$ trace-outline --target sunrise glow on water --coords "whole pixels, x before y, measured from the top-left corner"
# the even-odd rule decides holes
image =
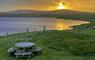
[[[40,31],[43,30],[43,26],[45,25],[47,30],[64,30],[73,29],[69,26],[73,26],[83,24],[88,23],[90,22],[82,21],[73,20],[59,19],[54,18],[42,17],[37,17],[39,18],[35,17],[37,18],[33,17],[32,18],[26,17],[17,17],[19,18],[15,17],[10,18],[12,17],[4,17],[6,18],[1,18],[0,27],[1,28],[0,32],[1,30],[0,34],[5,34],[6,32],[13,33],[21,32],[25,32],[28,27],[30,30],[30,31],[34,31],[36,28],[36,31]]]

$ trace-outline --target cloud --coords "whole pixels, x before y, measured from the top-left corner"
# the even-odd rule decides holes
[[[7,10],[5,11],[10,10],[23,9],[25,6],[26,9],[30,9],[28,8],[33,9],[39,9],[43,10],[46,9],[51,6],[52,8],[52,6],[56,6],[56,2],[61,1],[65,2],[66,5],[71,6],[68,8],[82,11],[88,11],[86,10],[91,11],[95,11],[95,7],[94,9],[95,3],[94,5],[95,1],[95,0],[0,0],[0,12],[1,10],[3,11]]]

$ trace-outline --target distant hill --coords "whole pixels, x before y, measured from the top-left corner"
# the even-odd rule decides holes
[[[56,10],[51,12],[55,13],[53,14],[55,15],[59,18],[74,19],[85,20],[95,20],[95,13],[85,12],[78,11],[72,10]]]
[[[61,10],[47,11],[41,11],[27,10],[19,10],[7,12],[2,12],[1,11],[0,16],[7,17],[52,17],[61,18],[70,19],[74,19],[87,20],[95,20],[95,13],[83,12],[73,10],[69,10],[63,9],[65,10]]]

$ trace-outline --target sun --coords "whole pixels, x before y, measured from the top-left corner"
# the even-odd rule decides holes
[[[65,9],[65,6],[63,2],[59,2],[57,8],[58,9]]]

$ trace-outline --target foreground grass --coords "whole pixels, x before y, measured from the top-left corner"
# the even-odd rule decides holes
[[[68,31],[52,31],[40,32],[36,32],[30,33],[32,32],[26,33],[22,33],[10,35],[8,36],[8,40],[5,40],[7,39],[3,36],[0,37],[0,60],[95,60],[95,55],[90,54],[90,52],[95,52],[95,31],[94,29],[90,29],[91,28],[87,29],[76,30]],[[42,55],[33,57],[25,58],[20,58],[16,59],[15,57],[11,56],[9,56],[8,52],[7,54],[7,49],[11,47],[14,47],[14,44],[18,42],[23,42],[21,41],[26,41],[35,42],[37,46],[39,46],[43,48],[43,51]],[[30,35],[31,35],[32,38],[30,39],[29,40],[27,36]]]

